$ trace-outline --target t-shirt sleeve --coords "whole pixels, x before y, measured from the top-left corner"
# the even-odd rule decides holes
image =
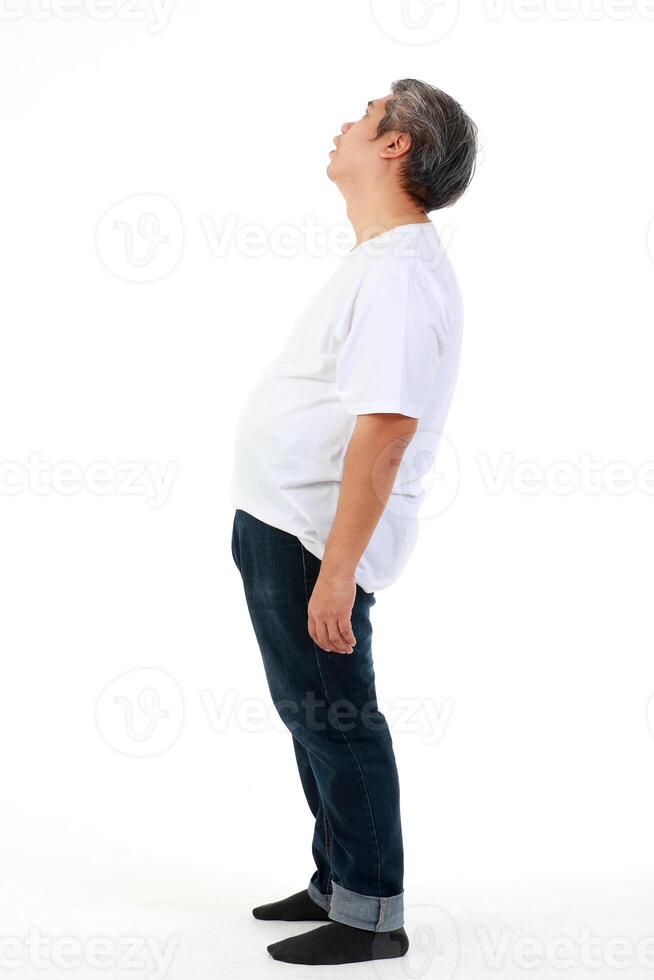
[[[405,272],[364,280],[354,303],[350,326],[337,360],[337,391],[348,413],[355,415],[373,413],[396,413],[420,419],[432,393],[448,329],[439,296],[431,289]]]

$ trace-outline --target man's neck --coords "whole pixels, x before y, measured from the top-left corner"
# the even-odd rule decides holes
[[[347,216],[355,231],[357,246],[368,240],[393,228],[401,225],[417,223],[428,223],[429,219],[424,210],[417,206],[403,201],[395,203],[391,202],[382,206],[373,202],[348,203],[347,210]]]

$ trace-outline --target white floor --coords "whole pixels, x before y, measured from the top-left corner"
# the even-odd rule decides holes
[[[14,865],[2,879],[0,947],[0,971],[20,980],[72,977],[81,980],[254,980],[292,975],[337,978],[429,978],[433,980],[528,977],[639,978],[651,977],[654,967],[654,888],[644,882],[550,880],[538,883],[449,883],[436,890],[408,892],[407,927],[413,947],[404,960],[329,968],[293,967],[273,961],[266,952],[266,944],[315,926],[256,922],[250,915],[251,905],[281,897],[270,882],[218,878],[217,874],[164,869],[156,866],[130,867],[128,862],[114,871],[91,868],[66,875],[64,867],[51,867],[46,870]]]

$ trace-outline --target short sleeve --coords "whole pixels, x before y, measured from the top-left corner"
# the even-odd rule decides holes
[[[353,305],[350,327],[339,354],[337,364],[337,391],[348,413],[355,415],[373,413],[396,413],[419,419],[433,393],[437,373],[448,330],[438,294],[426,284],[404,270],[387,276],[364,279]]]

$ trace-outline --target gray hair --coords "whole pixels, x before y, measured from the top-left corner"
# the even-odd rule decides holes
[[[385,114],[378,126],[376,139],[389,131],[409,133],[412,143],[401,172],[402,187],[427,212],[451,205],[463,194],[473,176],[477,153],[477,127],[455,100],[441,90],[416,79],[403,79],[394,82],[391,87],[392,96],[387,100]]]

